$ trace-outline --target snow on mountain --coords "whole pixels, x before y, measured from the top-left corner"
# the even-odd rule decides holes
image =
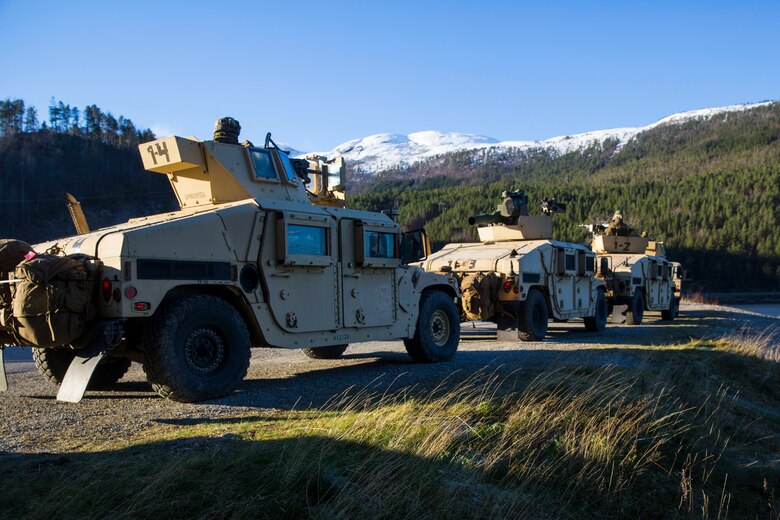
[[[720,114],[747,110],[772,103],[772,101],[754,104],[742,104],[696,110],[674,114],[644,127],[598,130],[580,134],[554,137],[545,140],[527,141],[501,141],[481,135],[427,131],[416,132],[408,135],[392,134],[378,134],[345,142],[329,151],[316,153],[330,157],[341,155],[354,169],[369,173],[395,168],[402,168],[435,156],[455,151],[490,148],[511,148],[525,150],[536,148],[551,150],[560,154],[576,151],[595,143],[600,143],[607,139],[618,139],[620,148],[637,135],[658,126],[669,124],[677,124],[696,119],[705,119]]]

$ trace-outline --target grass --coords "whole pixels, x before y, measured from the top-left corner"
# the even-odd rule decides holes
[[[778,518],[780,485],[780,370],[776,335],[743,332],[731,337],[649,350],[646,361],[635,367],[561,368],[537,372],[480,372],[458,381],[455,375],[432,391],[409,388],[384,395],[353,389],[333,398],[328,405],[316,410],[258,412],[149,430],[139,439],[97,444],[79,452],[9,456],[1,464],[0,510],[8,518],[74,517],[83,518],[197,517],[212,518],[506,518],[654,518],[677,517],[726,518]]]
[[[686,293],[682,295],[682,300],[690,303],[705,304],[711,304],[716,305],[720,303],[716,297],[708,296],[700,289],[698,290]]]

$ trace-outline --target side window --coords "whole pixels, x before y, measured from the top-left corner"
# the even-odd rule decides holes
[[[370,258],[396,258],[395,235],[390,233],[384,233],[373,231],[366,231],[364,239],[365,251],[365,257]]]
[[[393,268],[400,265],[398,242],[400,237],[397,226],[393,224],[374,222],[356,221],[354,225],[354,244],[355,264],[360,267],[377,268]]]
[[[328,266],[333,265],[334,237],[332,230],[332,219],[326,215],[303,214],[294,214],[281,212],[273,212],[272,217],[275,221],[276,258],[277,265],[322,266]]]
[[[567,253],[565,257],[565,269],[568,271],[574,271],[575,269],[575,255],[573,254],[569,254]]]
[[[295,254],[325,256],[329,254],[328,250],[327,229],[323,227],[319,227],[294,224],[287,225],[288,234],[287,238],[288,248],[288,254]]]
[[[593,256],[586,256],[585,259],[585,271],[588,273],[593,273],[595,270],[595,257]]]
[[[256,179],[277,179],[277,176],[273,166],[273,161],[269,150],[258,148],[250,148],[249,151],[254,167]]]

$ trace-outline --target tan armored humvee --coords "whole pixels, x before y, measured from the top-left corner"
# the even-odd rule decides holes
[[[92,375],[101,383],[117,381],[133,360],[141,363],[153,388],[163,396],[180,401],[195,401],[223,395],[236,389],[248,370],[251,347],[301,348],[311,357],[332,358],[341,355],[349,342],[403,339],[413,360],[423,362],[445,361],[455,354],[459,342],[458,289],[454,276],[431,274],[405,263],[422,258],[425,239],[419,232],[402,237],[398,225],[383,214],[345,209],[338,188],[343,182],[343,164],[337,161],[290,159],[267,135],[265,146],[238,145],[238,122],[228,118],[218,121],[214,140],[202,142],[194,138],[170,137],[139,145],[145,169],[167,176],[182,209],[172,213],[135,219],[123,224],[32,246],[45,259],[82,254],[95,273],[92,301],[84,332],[77,339],[58,343],[56,336],[44,345],[33,343],[36,363],[44,376],[61,385],[57,399],[79,401]],[[14,316],[5,316],[0,344],[23,344],[30,334]],[[304,182],[310,174],[318,178],[313,192],[309,195]]]
[[[604,282],[595,277],[595,255],[586,245],[552,240],[551,213],[564,209],[564,205],[545,200],[542,206],[544,215],[528,216],[528,200],[523,191],[502,193],[504,200],[495,213],[469,218],[469,224],[477,224],[480,243],[452,243],[427,258],[421,265],[428,272],[452,274],[458,277],[462,293],[461,304],[462,320],[494,321],[497,325],[498,340],[540,341],[546,336],[549,318],[560,320],[583,318],[587,331],[602,331],[605,327],[608,313]]]
[[[681,286],[676,286],[676,275],[682,283],[682,268],[679,263],[670,262],[667,258],[663,244],[631,232],[627,227],[625,233],[618,234],[605,234],[595,233],[592,242],[592,248],[598,257],[598,276],[605,281],[607,288],[607,295],[613,322],[617,323],[624,322],[634,325],[641,324],[645,310],[660,311],[663,320],[674,320],[678,311]],[[607,228],[607,232],[615,227]]]

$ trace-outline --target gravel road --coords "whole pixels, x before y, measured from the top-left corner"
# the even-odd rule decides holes
[[[381,391],[404,387],[431,388],[446,379],[456,381],[481,369],[535,373],[542,369],[565,365],[604,366],[608,365],[635,366],[650,362],[646,349],[655,346],[687,342],[689,338],[718,337],[740,330],[761,332],[780,327],[780,319],[755,314],[728,307],[683,303],[679,319],[664,323],[656,313],[647,313],[641,326],[610,325],[603,334],[587,333],[581,322],[550,323],[550,335],[545,342],[509,343],[496,341],[495,326],[489,323],[463,324],[460,350],[450,362],[436,364],[413,364],[407,355],[401,341],[352,344],[341,360],[312,360],[296,350],[276,349],[254,349],[248,375],[240,390],[225,398],[197,404],[175,403],[158,397],[146,382],[141,367],[135,364],[114,391],[88,392],[80,404],[55,402],[56,389],[39,376],[27,354],[18,349],[7,349],[9,392],[0,395],[0,456],[11,456],[15,453],[56,452],[77,450],[89,444],[119,439],[131,442],[149,428],[171,428],[210,420],[227,421],[260,416],[279,410],[319,408],[338,395],[352,388]]]

